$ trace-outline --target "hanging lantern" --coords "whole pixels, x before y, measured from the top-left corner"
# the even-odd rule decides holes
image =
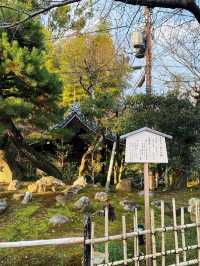
[[[133,45],[133,46],[135,50],[135,56],[138,58],[143,58],[145,54],[145,47],[146,49],[145,41],[145,36],[144,32],[139,31],[135,31],[137,32],[134,32],[132,37]]]

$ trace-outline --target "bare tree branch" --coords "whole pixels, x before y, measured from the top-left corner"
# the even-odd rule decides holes
[[[200,25],[200,8],[196,2],[195,0],[113,0],[116,1],[121,2],[125,4],[135,5],[144,6],[148,6],[152,8],[159,7],[161,8],[178,9],[176,8],[186,10],[192,13],[199,23]],[[45,13],[51,10],[51,9],[59,7],[68,5],[76,2],[80,2],[82,0],[63,0],[50,5],[48,7],[42,8],[32,13],[30,13],[24,18],[12,24],[6,23],[0,24],[0,28],[11,28],[19,25],[27,21],[28,20]],[[22,13],[27,13],[24,11],[22,11]],[[0,8],[3,7],[4,6],[0,6]],[[8,8],[10,7],[5,7]]]
[[[158,7],[163,8],[176,9],[178,8],[186,10],[192,13],[200,24],[200,7],[197,5],[195,0],[116,0],[114,1],[119,1],[124,3],[127,4],[134,5],[147,6],[153,8]]]
[[[0,25],[0,28],[12,28],[24,23],[30,19],[31,19],[37,16],[45,13],[51,10],[52,9],[59,7],[65,6],[76,2],[80,2],[80,0],[64,0],[64,1],[54,4],[47,6],[49,7],[43,8],[41,9],[32,13],[28,14],[26,12],[27,17],[24,18],[20,20],[15,23],[11,24],[6,24]],[[3,7],[5,8],[5,6],[0,6],[0,8]],[[20,13],[25,13],[24,11]],[[7,5],[6,8],[9,8]]]

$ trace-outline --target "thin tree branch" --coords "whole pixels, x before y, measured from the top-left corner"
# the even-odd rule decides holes
[[[60,3],[57,3],[49,6],[49,7],[44,8],[34,12],[32,14],[28,14],[24,12],[24,13],[28,16],[20,20],[15,23],[12,24],[0,25],[0,28],[12,28],[24,23],[30,19],[33,19],[35,17],[45,13],[51,10],[52,9],[59,7],[65,6],[76,2],[78,2],[81,0],[67,0]],[[4,5],[3,7],[5,7]],[[7,8],[9,8],[8,6]],[[22,11],[21,13],[23,13]]]

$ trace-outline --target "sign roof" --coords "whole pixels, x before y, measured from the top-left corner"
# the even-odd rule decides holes
[[[172,139],[172,136],[166,134],[147,127],[142,127],[144,128],[139,129],[123,135],[119,137],[121,138],[119,139],[125,139],[133,135],[134,135],[144,132],[149,132],[153,134],[155,134],[161,136],[165,138]]]

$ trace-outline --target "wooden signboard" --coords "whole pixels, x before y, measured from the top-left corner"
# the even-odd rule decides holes
[[[151,129],[147,128],[142,128],[142,129],[135,131],[132,132],[122,136],[121,139],[125,138],[126,139],[125,160],[126,163],[168,163],[167,149],[166,146],[165,138],[171,138],[171,136],[167,135]]]
[[[149,190],[150,184],[149,180],[148,169],[148,163],[168,163],[168,159],[165,138],[171,139],[172,137],[163,133],[157,131],[146,127],[137,130],[129,133],[125,135],[121,136],[121,139],[126,139],[125,158],[126,163],[144,163],[144,192],[145,214],[145,229],[150,231],[150,211]],[[151,254],[151,239],[150,234],[147,234],[145,244],[146,242],[146,254]],[[147,259],[147,265],[149,266],[153,265],[151,259]]]

